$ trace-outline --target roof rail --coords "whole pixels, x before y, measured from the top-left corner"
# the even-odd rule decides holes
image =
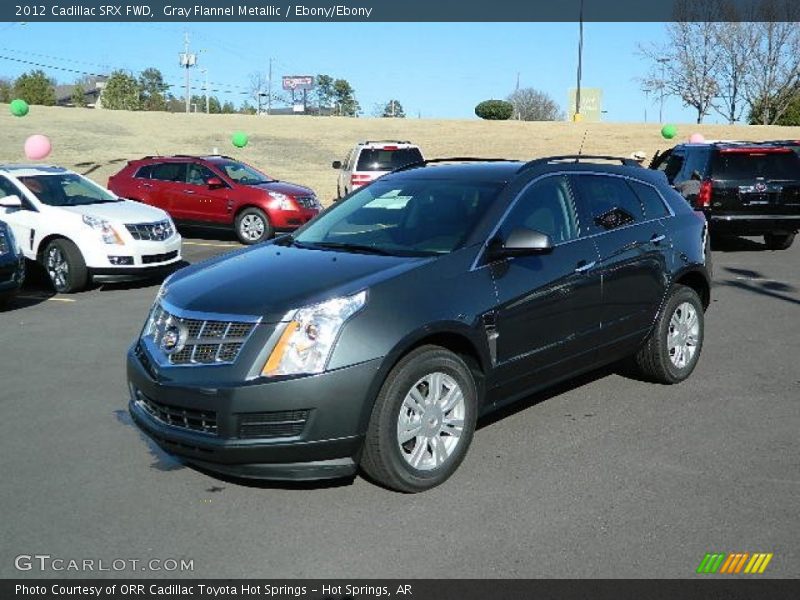
[[[539,165],[556,163],[561,162],[572,162],[577,164],[584,160],[590,161],[595,160],[618,161],[624,166],[630,166],[641,167],[641,164],[632,158],[606,155],[605,155],[577,155],[564,155],[545,157],[532,160],[526,163],[517,172],[521,172]]]
[[[395,140],[390,140],[386,139],[388,140],[367,140],[360,142],[361,144],[382,143],[386,143],[407,144],[411,144],[411,142],[409,141]]]
[[[409,169],[433,164],[449,162],[513,162],[513,159],[501,158],[462,157],[449,157],[445,158],[441,158],[427,159],[410,163],[396,169],[391,172],[397,172]]]

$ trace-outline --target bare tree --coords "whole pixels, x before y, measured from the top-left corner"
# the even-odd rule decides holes
[[[639,46],[640,53],[651,62],[650,74],[642,80],[650,88],[660,89],[664,94],[679,97],[685,105],[695,108],[698,125],[708,113],[718,92],[716,73],[720,59],[720,51],[716,44],[715,21],[719,13],[719,0],[691,4],[686,0],[676,2],[675,21],[667,25],[668,44],[659,45]]]
[[[267,97],[268,81],[268,77],[262,72],[254,72],[249,75],[250,89],[250,97],[255,101],[257,108],[257,114],[261,114],[263,101]]]
[[[746,105],[745,98],[745,85],[748,68],[755,45],[756,35],[754,24],[746,22],[736,22],[736,14],[730,14],[730,21],[715,23],[713,33],[719,56],[715,72],[718,89],[718,95],[712,103],[712,108],[731,124],[739,121]]]
[[[532,88],[521,88],[508,96],[507,100],[514,108],[514,118],[526,121],[549,121],[560,120],[562,116],[559,106],[550,96],[543,92]]]
[[[794,3],[774,1],[769,1],[759,7],[759,22],[753,23],[755,42],[745,75],[745,95],[756,121],[764,125],[773,124],[783,115],[796,96],[800,81],[800,25],[798,21],[798,7]]]

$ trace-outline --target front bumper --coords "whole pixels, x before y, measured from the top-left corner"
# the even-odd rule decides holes
[[[800,230],[800,215],[716,215],[707,215],[711,231],[717,233],[725,233],[735,235],[762,235],[768,233],[793,233]]]
[[[22,286],[25,276],[25,257],[21,254],[13,254],[10,253],[0,256],[0,295],[4,296],[13,294]]]
[[[122,245],[105,244],[98,242],[91,244],[82,244],[80,248],[87,266],[93,274],[115,274],[135,276],[148,273],[161,268],[169,267],[181,262],[182,238],[178,233],[164,241],[127,241]],[[111,262],[111,256],[126,259],[127,264],[115,264]]]
[[[271,210],[268,216],[272,225],[276,230],[285,231],[291,231],[303,225],[315,217],[320,211],[311,209],[301,208],[298,210],[291,211],[277,210]]]
[[[344,477],[355,474],[375,392],[374,387],[380,359],[314,376],[268,381],[258,379],[233,386],[215,387],[208,379],[216,366],[190,366],[162,368],[164,372],[182,370],[181,382],[166,381],[145,355],[146,368],[133,346],[127,355],[127,372],[131,395],[129,410],[134,422],[164,450],[209,471],[246,478],[285,480],[309,480]],[[196,373],[196,385],[189,384],[186,373]]]

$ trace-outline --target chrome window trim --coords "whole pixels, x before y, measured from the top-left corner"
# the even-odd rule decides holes
[[[159,303],[172,315],[184,319],[200,320],[207,321],[219,321],[242,322],[256,325],[260,324],[262,317],[258,316],[206,312],[186,310],[176,306],[164,298],[160,298]]]
[[[477,266],[487,249],[489,242],[493,239],[513,208],[529,187],[543,179],[551,176],[590,175],[596,175],[608,177],[615,177],[647,185],[654,189],[670,214],[659,217],[636,222],[611,230],[585,235],[580,235],[576,238],[555,244],[552,248],[555,248],[578,241],[590,239],[632,227],[655,222],[675,217],[675,212],[655,185],[637,178],[622,174],[593,171],[554,171],[539,175],[526,184],[510,203],[508,207],[487,237],[472,264],[470,271],[479,270],[495,263],[488,263],[481,266]],[[580,212],[577,205],[575,205],[578,223],[580,231]],[[575,204],[575,193],[573,192],[573,203]],[[631,190],[635,194],[635,190]]]

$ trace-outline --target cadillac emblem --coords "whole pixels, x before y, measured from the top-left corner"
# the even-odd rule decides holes
[[[181,327],[173,322],[168,321],[165,325],[160,341],[160,347],[165,354],[170,355],[181,350],[185,344],[186,338],[186,333]]]

